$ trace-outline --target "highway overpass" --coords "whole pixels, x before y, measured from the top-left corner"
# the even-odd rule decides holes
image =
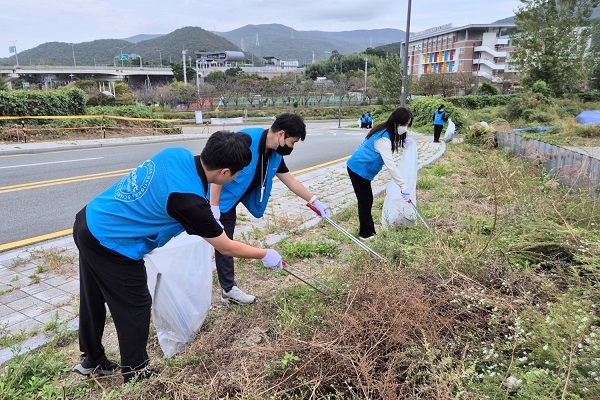
[[[30,76],[39,78],[31,81],[44,82],[44,86],[50,86],[63,85],[75,79],[89,78],[104,82],[114,82],[126,80],[133,85],[140,85],[149,83],[153,85],[173,81],[173,70],[169,67],[137,67],[103,66],[29,66],[22,65],[18,66],[0,66],[0,75],[9,81],[21,78],[25,81]],[[283,68],[275,66],[255,67],[240,67],[245,73],[258,75],[270,79],[276,76],[290,73],[301,75],[305,73],[305,68]],[[233,66],[208,66],[204,68],[198,65],[199,83],[203,82],[205,77],[212,71],[225,71]],[[188,76],[187,80],[191,81],[196,77]]]

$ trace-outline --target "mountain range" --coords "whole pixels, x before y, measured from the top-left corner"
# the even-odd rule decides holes
[[[142,34],[123,39],[102,39],[80,43],[49,42],[18,53],[19,65],[118,65],[120,54],[135,54],[141,56],[141,64],[166,65],[170,62],[182,62],[182,50],[187,50],[187,56],[194,60],[194,51],[218,51],[223,50],[244,51],[249,61],[261,65],[264,57],[270,56],[285,60],[297,60],[302,64],[310,64],[312,60],[321,61],[329,58],[329,53],[336,50],[341,54],[345,54],[364,51],[369,47],[374,47],[404,40],[404,31],[396,29],[358,30],[339,32],[309,31],[298,31],[284,25],[276,24],[249,25],[227,32],[210,32],[199,27],[184,27],[167,34]],[[0,58],[0,65],[15,65],[15,56],[6,58]],[[137,66],[140,62],[137,57],[135,61],[126,61]]]

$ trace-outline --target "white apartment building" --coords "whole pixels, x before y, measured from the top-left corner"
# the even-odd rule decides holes
[[[469,72],[495,82],[500,80],[498,76],[504,72],[517,72],[511,69],[507,61],[510,52],[514,50],[507,32],[515,28],[515,24],[475,24],[454,28],[451,23],[411,34],[408,49],[408,73],[413,76],[419,77],[424,74],[435,73],[446,73]]]

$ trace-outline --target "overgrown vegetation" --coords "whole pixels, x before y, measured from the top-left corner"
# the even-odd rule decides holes
[[[299,267],[335,289],[329,298],[284,274],[266,274],[251,262],[239,263],[245,280],[255,286],[260,300],[251,307],[215,308],[189,350],[171,360],[152,359],[155,365],[164,368],[161,376],[136,385],[121,386],[119,378],[98,381],[75,379],[67,370],[76,342],[49,345],[45,350],[10,361],[0,379],[0,387],[13,398],[55,398],[66,392],[68,398],[173,399],[179,398],[300,399],[392,399],[405,398],[456,399],[506,398],[525,399],[590,399],[600,397],[600,314],[599,310],[600,214],[596,201],[583,192],[563,188],[533,165],[496,150],[465,144],[448,146],[445,156],[419,173],[419,208],[437,232],[434,237],[420,224],[410,229],[380,230],[377,239],[368,244],[389,261],[381,264],[325,222],[307,231],[294,231],[277,247]],[[357,217],[354,206],[333,218],[351,232],[356,230]],[[381,214],[382,200],[376,199],[374,213]],[[149,346],[156,351],[155,336]]]

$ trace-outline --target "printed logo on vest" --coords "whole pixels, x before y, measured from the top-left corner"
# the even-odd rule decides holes
[[[154,163],[152,160],[148,160],[131,172],[120,181],[116,189],[115,196],[118,199],[122,201],[129,202],[135,201],[141,198],[146,193],[155,174],[156,168]]]

